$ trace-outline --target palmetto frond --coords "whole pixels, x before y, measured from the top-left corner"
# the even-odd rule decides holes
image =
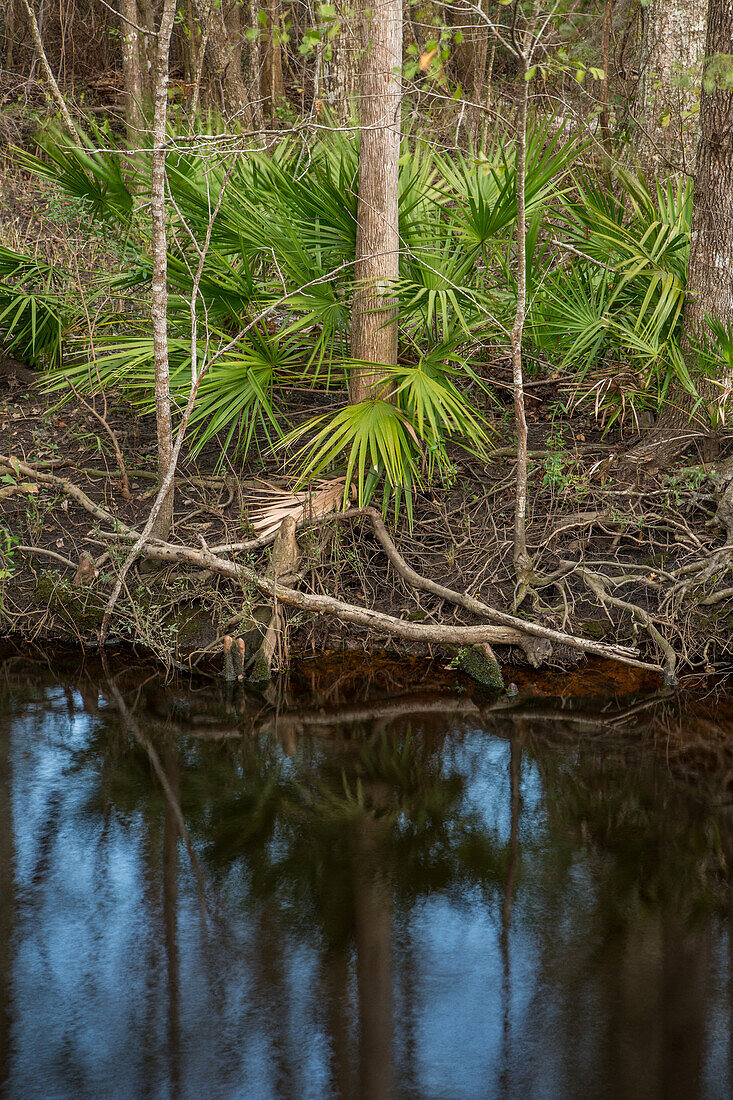
[[[23,361],[32,364],[58,365],[61,358],[64,331],[72,322],[71,313],[56,287],[63,282],[66,273],[46,263],[26,257],[6,247],[0,247],[0,340],[0,345]]]
[[[349,495],[345,478],[318,479],[305,492],[284,488],[267,481],[259,481],[258,488],[247,495],[247,512],[254,531],[257,536],[265,537],[277,531],[285,517],[293,517],[298,525],[310,519],[316,519],[340,510],[345,498]]]
[[[90,129],[91,137],[82,136],[83,146],[71,146],[68,135],[58,126],[51,126],[35,139],[43,153],[43,158],[21,150],[14,151],[14,159],[29,172],[56,183],[69,196],[85,202],[96,219],[128,223],[134,210],[134,195],[125,178],[126,149],[121,145],[116,145],[107,129],[91,124]],[[128,177],[132,170],[131,161],[127,166]]]

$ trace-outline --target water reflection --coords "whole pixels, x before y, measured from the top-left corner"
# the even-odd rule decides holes
[[[650,702],[492,702],[433,690],[367,691],[278,694],[268,701],[212,688],[167,686],[142,675],[78,672],[62,683],[8,667],[0,693],[0,1054],[8,1097],[189,1097],[724,1097],[733,1093],[730,863],[733,847],[726,774],[709,767],[710,730],[726,730],[725,703],[695,706],[673,695]],[[675,721],[693,749],[685,756]]]

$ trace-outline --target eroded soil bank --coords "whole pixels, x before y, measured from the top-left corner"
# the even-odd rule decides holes
[[[413,524],[387,516],[389,536],[408,567],[435,583],[550,630],[625,647],[641,660],[662,667],[673,661],[675,676],[685,670],[719,671],[730,666],[733,613],[729,546],[715,519],[720,467],[704,463],[692,447],[684,465],[671,472],[629,466],[622,461],[628,444],[620,435],[605,437],[588,416],[558,419],[552,400],[555,385],[550,378],[535,385],[530,430],[531,449],[529,539],[536,575],[518,606],[511,560],[514,468],[511,441],[498,418],[496,448],[488,465],[456,450],[452,484],[427,487],[415,497]],[[8,363],[0,378],[2,573],[1,630],[7,636],[46,645],[65,641],[94,648],[110,591],[131,543],[114,525],[140,530],[156,493],[152,423],[121,403],[55,406],[28,372]],[[202,562],[142,562],[129,573],[109,627],[110,641],[131,641],[170,664],[192,667],[222,661],[222,637],[245,633],[254,610],[273,601],[245,580],[231,580]],[[385,614],[417,628],[476,625],[481,617],[433,592],[419,591],[394,569],[363,515],[343,521],[332,518],[298,530],[300,591]],[[281,485],[287,461],[218,464],[221,451],[213,444],[195,458],[186,455],[180,466],[172,545],[193,550],[252,543],[250,508],[264,481]],[[454,658],[461,645],[442,645],[416,637],[388,637],[379,629],[292,607],[287,612],[272,665],[287,665],[288,658],[338,649]],[[584,655],[557,642],[537,652],[502,644],[493,646],[499,661],[568,669]],[[227,560],[265,574],[271,548],[220,551]],[[112,436],[124,456],[129,492],[122,481]],[[92,509],[67,490],[69,485],[79,490]],[[293,419],[312,412],[300,402]]]

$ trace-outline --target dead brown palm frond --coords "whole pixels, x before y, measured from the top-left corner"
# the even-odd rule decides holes
[[[316,480],[310,489],[296,492],[263,480],[258,482],[259,487],[248,495],[248,515],[254,531],[258,537],[265,537],[276,532],[285,518],[292,515],[298,525],[307,520],[318,518],[340,510],[344,497],[345,477]]]
[[[644,386],[643,378],[627,364],[611,364],[595,369],[587,378],[560,383],[559,390],[570,395],[567,410],[570,416],[583,403],[593,403],[593,416],[604,427],[610,427],[617,419],[622,427],[629,417],[633,420],[635,431],[640,431],[639,412],[645,410],[653,397]]]

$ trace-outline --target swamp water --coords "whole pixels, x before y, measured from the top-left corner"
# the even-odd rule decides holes
[[[733,743],[733,708],[729,700],[680,696],[554,699],[523,694],[497,704],[420,679],[418,670],[385,664],[360,675],[339,664],[266,701],[211,686],[164,685],[159,677],[112,659],[112,679],[94,667],[51,674],[7,660],[1,668],[0,691],[0,1093],[14,1098],[274,1097],[565,1098],[730,1097],[733,1093],[733,945],[731,941],[733,830],[726,738]]]

